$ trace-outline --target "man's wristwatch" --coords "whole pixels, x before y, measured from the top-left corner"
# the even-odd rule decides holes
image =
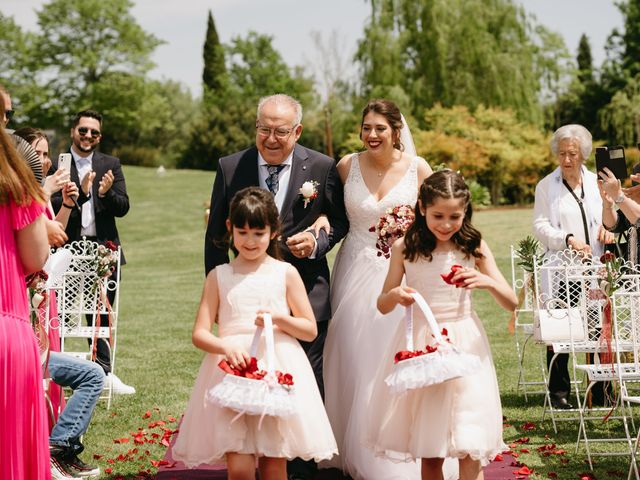
[[[624,202],[624,201],[626,197],[622,191],[619,196],[614,199],[614,203],[617,205],[619,205]]]

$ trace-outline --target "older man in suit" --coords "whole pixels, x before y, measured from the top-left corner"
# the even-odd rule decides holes
[[[261,98],[257,110],[255,146],[220,159],[211,195],[211,208],[205,240],[205,269],[207,273],[216,266],[229,261],[228,250],[221,246],[225,233],[230,201],[236,192],[248,186],[260,186],[272,192],[280,214],[283,259],[294,265],[303,279],[318,324],[318,337],[312,342],[301,342],[313,368],[319,388],[323,392],[322,371],[322,353],[331,311],[329,300],[329,270],[325,254],[347,233],[348,225],[344,207],[342,185],[337,172],[334,159],[297,144],[302,132],[302,108],[299,102],[287,95],[279,94]],[[310,226],[324,213],[332,224],[329,234],[322,229],[316,236]],[[294,467],[289,470],[305,470]]]
[[[102,244],[108,241],[121,245],[115,221],[116,217],[122,217],[129,211],[129,199],[127,194],[125,180],[119,159],[97,151],[102,135],[102,117],[100,113],[90,110],[84,110],[75,115],[70,133],[72,144],[70,150],[72,157],[70,176],[72,181],[78,185],[79,195],[77,201],[78,209],[75,204],[64,204],[60,192],[53,195],[51,201],[56,212],[61,208],[66,208],[71,210],[66,230],[70,242],[80,240],[84,237]],[[104,339],[98,339],[96,361],[103,367],[114,393],[125,394],[135,393],[135,388],[125,384],[111,371],[110,347]],[[107,326],[108,318],[101,318],[101,326]],[[57,160],[53,160],[52,171],[58,169]],[[119,278],[120,272],[113,272],[114,279]],[[121,264],[125,264],[124,253]]]

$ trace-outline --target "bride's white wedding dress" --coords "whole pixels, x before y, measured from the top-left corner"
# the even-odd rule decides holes
[[[403,311],[400,307],[384,317],[377,311],[376,300],[382,288],[390,260],[376,254],[377,233],[368,231],[388,209],[400,205],[415,206],[418,187],[417,165],[422,159],[414,156],[404,177],[378,202],[368,189],[361,174],[359,154],[354,154],[344,188],[345,208],[351,226],[336,258],[331,279],[331,301],[333,316],[329,326],[324,352],[325,405],[339,449],[339,456],[321,464],[321,468],[334,467],[341,469],[356,480],[415,480],[420,478],[420,463],[396,463],[377,457],[365,444],[373,382],[393,334],[402,320]]]

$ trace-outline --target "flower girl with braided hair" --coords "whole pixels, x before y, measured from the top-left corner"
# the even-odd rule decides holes
[[[188,404],[172,456],[192,468],[198,465],[226,462],[230,479],[255,478],[256,458],[261,479],[286,480],[286,461],[296,457],[318,461],[331,458],[338,450],[310,364],[298,340],[311,341],[317,334],[315,319],[300,275],[290,264],[277,260],[278,212],[271,193],[261,188],[249,187],[238,192],[231,201],[227,226],[237,255],[229,264],[219,265],[207,275],[192,335],[194,345],[206,353]],[[207,397],[207,392],[222,382],[225,373],[218,365],[223,359],[231,369],[246,369],[250,362],[249,350],[257,326],[264,326],[263,313],[271,313],[273,324],[275,368],[293,375],[295,414],[283,417],[241,414],[212,402]],[[256,355],[259,360],[265,348],[263,335]],[[214,322],[218,325],[217,335],[213,333]]]
[[[374,392],[369,441],[378,455],[398,461],[422,460],[422,479],[441,479],[444,457],[459,458],[459,475],[462,480],[483,479],[482,468],[505,448],[502,438],[502,413],[497,381],[488,340],[481,321],[472,309],[471,294],[474,289],[487,289],[503,309],[514,310],[518,299],[498,268],[491,251],[471,222],[472,213],[469,190],[461,175],[449,169],[433,173],[421,185],[415,210],[416,218],[404,237],[394,243],[388,273],[377,303],[381,313],[388,313],[397,305],[409,306],[415,301],[411,293],[418,292],[426,299],[440,328],[445,328],[451,342],[462,351],[479,357],[481,365],[478,373],[407,392],[403,395],[392,396],[384,380],[392,371],[394,353],[405,348],[405,329],[403,323],[399,326],[385,365],[378,373]],[[431,334],[421,312],[415,312],[415,334],[417,345],[428,344]]]

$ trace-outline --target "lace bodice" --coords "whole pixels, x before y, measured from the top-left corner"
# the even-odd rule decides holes
[[[375,245],[377,238],[377,233],[368,231],[388,209],[403,204],[414,206],[417,198],[417,168],[419,157],[414,157],[406,173],[383,198],[377,201],[367,188],[360,169],[360,154],[354,154],[352,159],[349,173],[344,186],[344,196],[346,211],[351,226],[342,247],[342,255],[354,256],[358,254],[363,254],[384,263],[385,257],[378,257]]]
[[[224,264],[216,267],[219,296],[218,323],[220,336],[243,333],[252,333],[255,329],[255,320],[256,312],[262,308],[268,308],[273,311],[284,312],[290,312],[286,300],[286,270],[289,264],[271,259],[267,259],[255,272],[248,274],[235,273],[231,264]]]

